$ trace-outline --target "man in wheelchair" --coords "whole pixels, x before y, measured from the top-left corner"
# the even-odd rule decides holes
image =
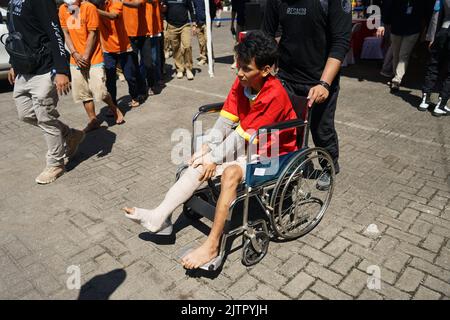
[[[237,45],[235,49],[238,65],[238,74],[225,102],[218,118],[213,128],[203,141],[202,147],[193,155],[185,172],[169,190],[161,204],[152,210],[137,208],[124,208],[125,216],[140,224],[151,232],[161,235],[170,235],[172,231],[171,215],[174,210],[191,198],[195,191],[206,181],[215,177],[221,176],[221,182],[220,195],[217,202],[213,224],[207,239],[201,246],[182,257],[182,265],[187,269],[195,269],[204,265],[218,256],[220,241],[231,203],[236,199],[238,186],[244,180],[247,160],[245,149],[252,133],[264,126],[297,118],[288,95],[279,80],[273,76],[272,68],[277,59],[277,45],[275,41],[260,31],[254,31],[247,35],[243,42]],[[296,135],[295,129],[281,131],[278,136],[279,155],[297,150]],[[235,154],[239,155],[233,158]]]

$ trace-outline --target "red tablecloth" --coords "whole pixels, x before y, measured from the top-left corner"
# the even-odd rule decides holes
[[[361,23],[362,25],[360,31],[352,35],[351,45],[353,49],[354,55],[355,57],[359,58],[361,53],[364,40],[367,37],[374,36],[376,33],[376,29],[371,29],[373,30],[368,29],[367,26],[366,19],[353,19],[352,21],[353,25],[357,23]]]

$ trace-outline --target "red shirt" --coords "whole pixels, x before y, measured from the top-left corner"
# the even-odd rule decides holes
[[[237,77],[235,81],[221,111],[220,115],[235,122],[240,122],[236,130],[239,135],[248,141],[253,133],[261,127],[289,120],[297,119],[297,117],[287,93],[279,80],[273,76],[269,76],[255,99],[251,102],[244,93],[244,88],[240,83]],[[279,145],[279,155],[295,151],[297,150],[296,137],[296,129],[287,129],[278,133]],[[258,154],[266,153],[263,150],[270,150],[271,140],[268,136],[268,143],[262,150],[258,150]]]

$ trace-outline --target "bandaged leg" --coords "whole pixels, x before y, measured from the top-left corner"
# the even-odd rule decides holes
[[[189,166],[180,178],[169,190],[166,194],[164,199],[159,206],[151,210],[141,209],[142,208],[125,209],[127,217],[140,223],[151,232],[158,232],[163,227],[164,223],[167,219],[178,206],[186,202],[200,186],[202,183],[199,179],[203,170],[201,166],[194,168]]]

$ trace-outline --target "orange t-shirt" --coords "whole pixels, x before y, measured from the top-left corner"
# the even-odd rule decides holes
[[[108,18],[100,15],[100,26],[101,44],[103,52],[114,53],[119,53],[128,51],[131,47],[130,43],[125,27],[122,14],[123,5],[122,2],[113,0],[106,0],[104,11],[118,14],[118,16],[114,21]]]
[[[146,9],[145,0],[141,0],[141,5],[137,8],[132,8],[125,5],[123,7],[123,18],[126,30],[129,37],[144,36],[148,34],[148,30],[146,20]],[[133,1],[131,0],[124,0],[124,3]]]
[[[99,26],[99,19],[96,7],[92,4],[88,2],[82,2],[77,10],[71,15],[66,4],[59,7],[59,16],[61,27],[68,30],[72,41],[76,51],[82,54],[85,52],[89,31],[98,30]],[[103,62],[103,56],[100,45],[99,38],[95,43],[90,63],[93,65],[98,64]],[[74,65],[77,64],[72,56],[69,62]]]
[[[147,35],[154,36],[162,32],[163,30],[163,23],[161,17],[160,8],[160,4],[159,0],[154,0],[154,1],[150,3],[146,2],[146,22],[148,27],[148,31]]]

